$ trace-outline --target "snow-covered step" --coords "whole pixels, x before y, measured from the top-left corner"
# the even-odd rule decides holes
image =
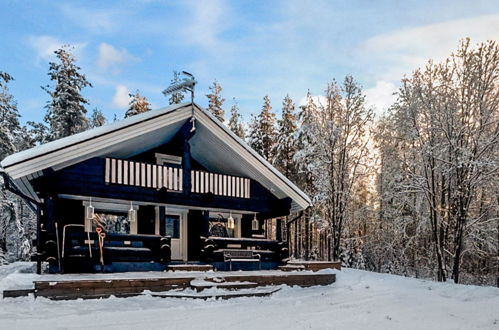
[[[2,296],[3,294],[3,298],[16,298],[18,297],[29,296],[30,294],[34,294],[35,291],[34,288],[30,288],[32,289],[20,289],[4,290]]]
[[[276,292],[280,290],[280,288],[271,287],[271,288],[242,289],[236,291],[214,290],[214,292],[197,292],[191,293],[182,291],[174,292],[147,293],[154,297],[169,298],[199,299],[224,299],[224,300],[228,299],[244,297],[262,297],[269,296]]]
[[[254,288],[258,287],[258,283],[254,282],[246,281],[240,281],[226,282],[224,280],[217,282],[212,279],[208,280],[202,279],[195,279],[190,282],[190,287],[194,289],[199,292],[200,292],[206,289],[212,288],[216,288],[230,290],[238,290],[243,289]]]
[[[213,269],[213,265],[203,264],[172,264],[168,265],[168,270],[171,271],[212,271]]]
[[[305,266],[301,265],[282,265],[284,266],[279,266],[278,269],[284,271],[300,271],[305,270]]]

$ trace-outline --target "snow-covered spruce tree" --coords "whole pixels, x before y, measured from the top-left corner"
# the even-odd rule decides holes
[[[9,91],[8,87],[8,83],[13,80],[12,76],[5,72],[0,71],[0,160],[17,150],[16,143],[21,130],[19,119],[20,116],[18,112],[17,105]]]
[[[239,113],[239,107],[234,97],[234,103],[232,107],[231,108],[231,117],[230,117],[228,125],[229,129],[242,139],[246,138],[245,137],[245,132],[242,120],[242,116]]]
[[[5,186],[3,181],[3,177],[0,177],[0,264],[10,261],[21,259],[28,259],[31,247],[30,244],[33,232],[31,228],[32,215],[27,212],[21,212],[25,206],[23,202],[16,196],[5,190]],[[17,151],[25,149],[30,146],[26,127],[21,127],[19,123],[19,114],[17,110],[17,105],[9,91],[7,85],[13,79],[8,73],[0,72],[0,160]]]
[[[210,93],[206,95],[209,100],[208,105],[208,109],[217,119],[223,123],[225,121],[224,116],[224,111],[222,108],[225,99],[221,97],[221,93],[222,89],[219,83],[215,80],[212,86],[209,87]]]
[[[297,150],[296,135],[295,135],[297,128],[297,119],[295,113],[295,106],[288,94],[284,99],[281,118],[278,122],[277,135],[274,151],[274,158],[273,163],[286,177],[295,182],[297,178],[297,174],[296,163],[294,159]]]
[[[94,108],[92,114],[91,113],[90,124],[91,128],[99,127],[103,126],[106,122],[106,119],[101,110]]]
[[[269,162],[273,162],[273,153],[277,134],[276,129],[276,115],[272,111],[269,97],[265,95],[262,110],[258,116],[259,117],[253,117],[250,123],[249,132],[249,142],[250,146]]]
[[[125,118],[149,111],[151,110],[150,105],[150,104],[146,98],[146,97],[142,96],[138,90],[137,90],[135,94],[129,94],[130,98],[129,107],[125,114]]]
[[[259,117],[254,115],[255,114],[251,114],[251,118],[249,124],[248,130],[247,141],[251,148],[257,152],[258,154],[263,155],[262,133],[259,126]]]
[[[29,147],[32,147],[38,145],[43,144],[49,141],[49,127],[48,127],[43,123],[39,123],[31,121],[26,122],[28,126],[27,128],[29,143]]]
[[[308,91],[305,104],[301,106],[298,115],[298,123],[295,135],[295,139],[297,144],[294,159],[299,174],[297,184],[310,196],[315,196],[316,192],[315,191],[314,176],[316,163],[313,155],[317,153],[317,144],[316,144],[318,132],[318,108],[312,97],[310,91]]]
[[[304,105],[300,107],[298,115],[298,124],[295,132],[296,150],[293,160],[296,166],[297,175],[296,182],[314,201],[317,195],[315,183],[315,178],[318,164],[316,160],[316,155],[319,151],[317,141],[319,129],[319,123],[318,108],[309,90],[306,97],[306,101]],[[316,249],[323,259],[330,260],[330,251],[326,248],[321,248],[329,245],[326,239],[330,237],[329,228],[323,217],[319,214],[317,207],[311,207],[305,211],[302,217],[294,223],[293,228],[289,228],[290,232],[294,230],[294,245],[293,252],[296,257],[303,258],[310,258],[309,253]],[[320,229],[319,242],[312,242],[310,231],[310,225]]]
[[[170,105],[175,104],[179,104],[183,101],[184,97],[184,95],[181,91],[170,94],[169,102]],[[178,83],[181,82],[180,75],[181,74],[177,71],[173,71],[173,77],[171,81],[170,86]],[[161,92],[166,96],[168,96],[169,94],[165,90]]]
[[[52,90],[49,86],[41,87],[50,95],[51,99],[46,106],[47,111],[45,119],[50,129],[49,141],[72,135],[86,130],[89,126],[86,116],[87,111],[85,106],[89,102],[81,94],[82,89],[88,86],[93,87],[86,79],[85,75],[79,72],[82,69],[75,64],[76,59],[67,45],[53,52],[57,55],[57,62],[49,62],[50,67],[48,75],[55,85]]]

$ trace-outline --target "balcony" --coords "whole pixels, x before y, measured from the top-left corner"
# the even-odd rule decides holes
[[[184,174],[181,168],[125,160],[112,158],[105,158],[105,184],[116,184],[155,189],[160,189],[165,188],[173,192],[183,192]],[[195,170],[190,170],[190,184],[191,182],[190,192],[196,194],[204,194],[211,193],[215,195],[238,198],[250,199],[250,179],[241,177],[208,172]]]

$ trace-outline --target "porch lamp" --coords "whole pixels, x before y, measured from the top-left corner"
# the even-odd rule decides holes
[[[88,219],[93,219],[94,217],[94,208],[92,204],[92,200],[90,196],[89,203],[85,208],[85,212],[87,220]]]
[[[137,218],[137,211],[134,209],[133,208],[132,202],[130,202],[130,209],[128,211],[128,216],[129,222],[135,222]]]
[[[258,231],[259,229],[259,222],[256,217],[256,212],[254,215],[254,219],[252,221],[252,230],[254,231]]]
[[[227,228],[230,229],[234,229],[235,225],[234,218],[233,219],[231,212],[227,220]]]

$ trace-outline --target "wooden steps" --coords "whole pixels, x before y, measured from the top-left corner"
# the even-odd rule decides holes
[[[104,298],[112,296],[125,297],[140,295],[146,292],[162,292],[175,290],[190,289],[201,291],[211,288],[221,288],[236,292],[247,289],[259,287],[284,285],[306,287],[333,284],[337,275],[328,273],[296,272],[291,273],[287,272],[271,271],[263,272],[226,272],[198,274],[191,274],[157,273],[156,277],[153,272],[146,278],[116,278],[110,275],[110,278],[90,279],[81,280],[77,279],[52,280],[34,281],[35,297],[44,297],[57,300],[66,299],[76,299],[81,298],[85,299]]]
[[[200,292],[206,289],[212,288],[216,288],[228,290],[237,290],[254,288],[258,287],[258,283],[254,282],[237,282],[239,281],[233,282],[226,282],[225,279],[219,279],[222,281],[215,281],[212,279],[196,279],[191,281],[190,285],[192,289],[197,290],[195,291]],[[219,278],[214,278],[217,279]]]
[[[168,270],[171,271],[212,271],[213,269],[213,265],[209,264],[172,264],[168,265]]]
[[[196,299],[205,299],[203,300],[212,299],[220,299],[225,300],[234,298],[247,297],[262,297],[269,296],[276,292],[280,290],[280,288],[268,288],[255,291],[251,291],[243,292],[239,291],[235,292],[211,293],[191,294],[187,294],[182,292],[172,293],[153,293],[150,295],[154,297],[169,298],[173,298]]]
[[[305,270],[305,266],[301,265],[282,265],[284,266],[279,266],[278,269],[284,271],[300,271]]]
[[[291,267],[296,266],[305,268],[303,269],[305,270],[314,271],[314,272],[325,269],[334,269],[341,270],[341,262],[339,261],[309,261],[291,260],[293,261],[288,261],[286,265]]]
[[[18,289],[14,290],[4,290],[3,293],[3,298],[15,298],[19,297],[28,296],[35,293],[35,290],[33,289]]]

